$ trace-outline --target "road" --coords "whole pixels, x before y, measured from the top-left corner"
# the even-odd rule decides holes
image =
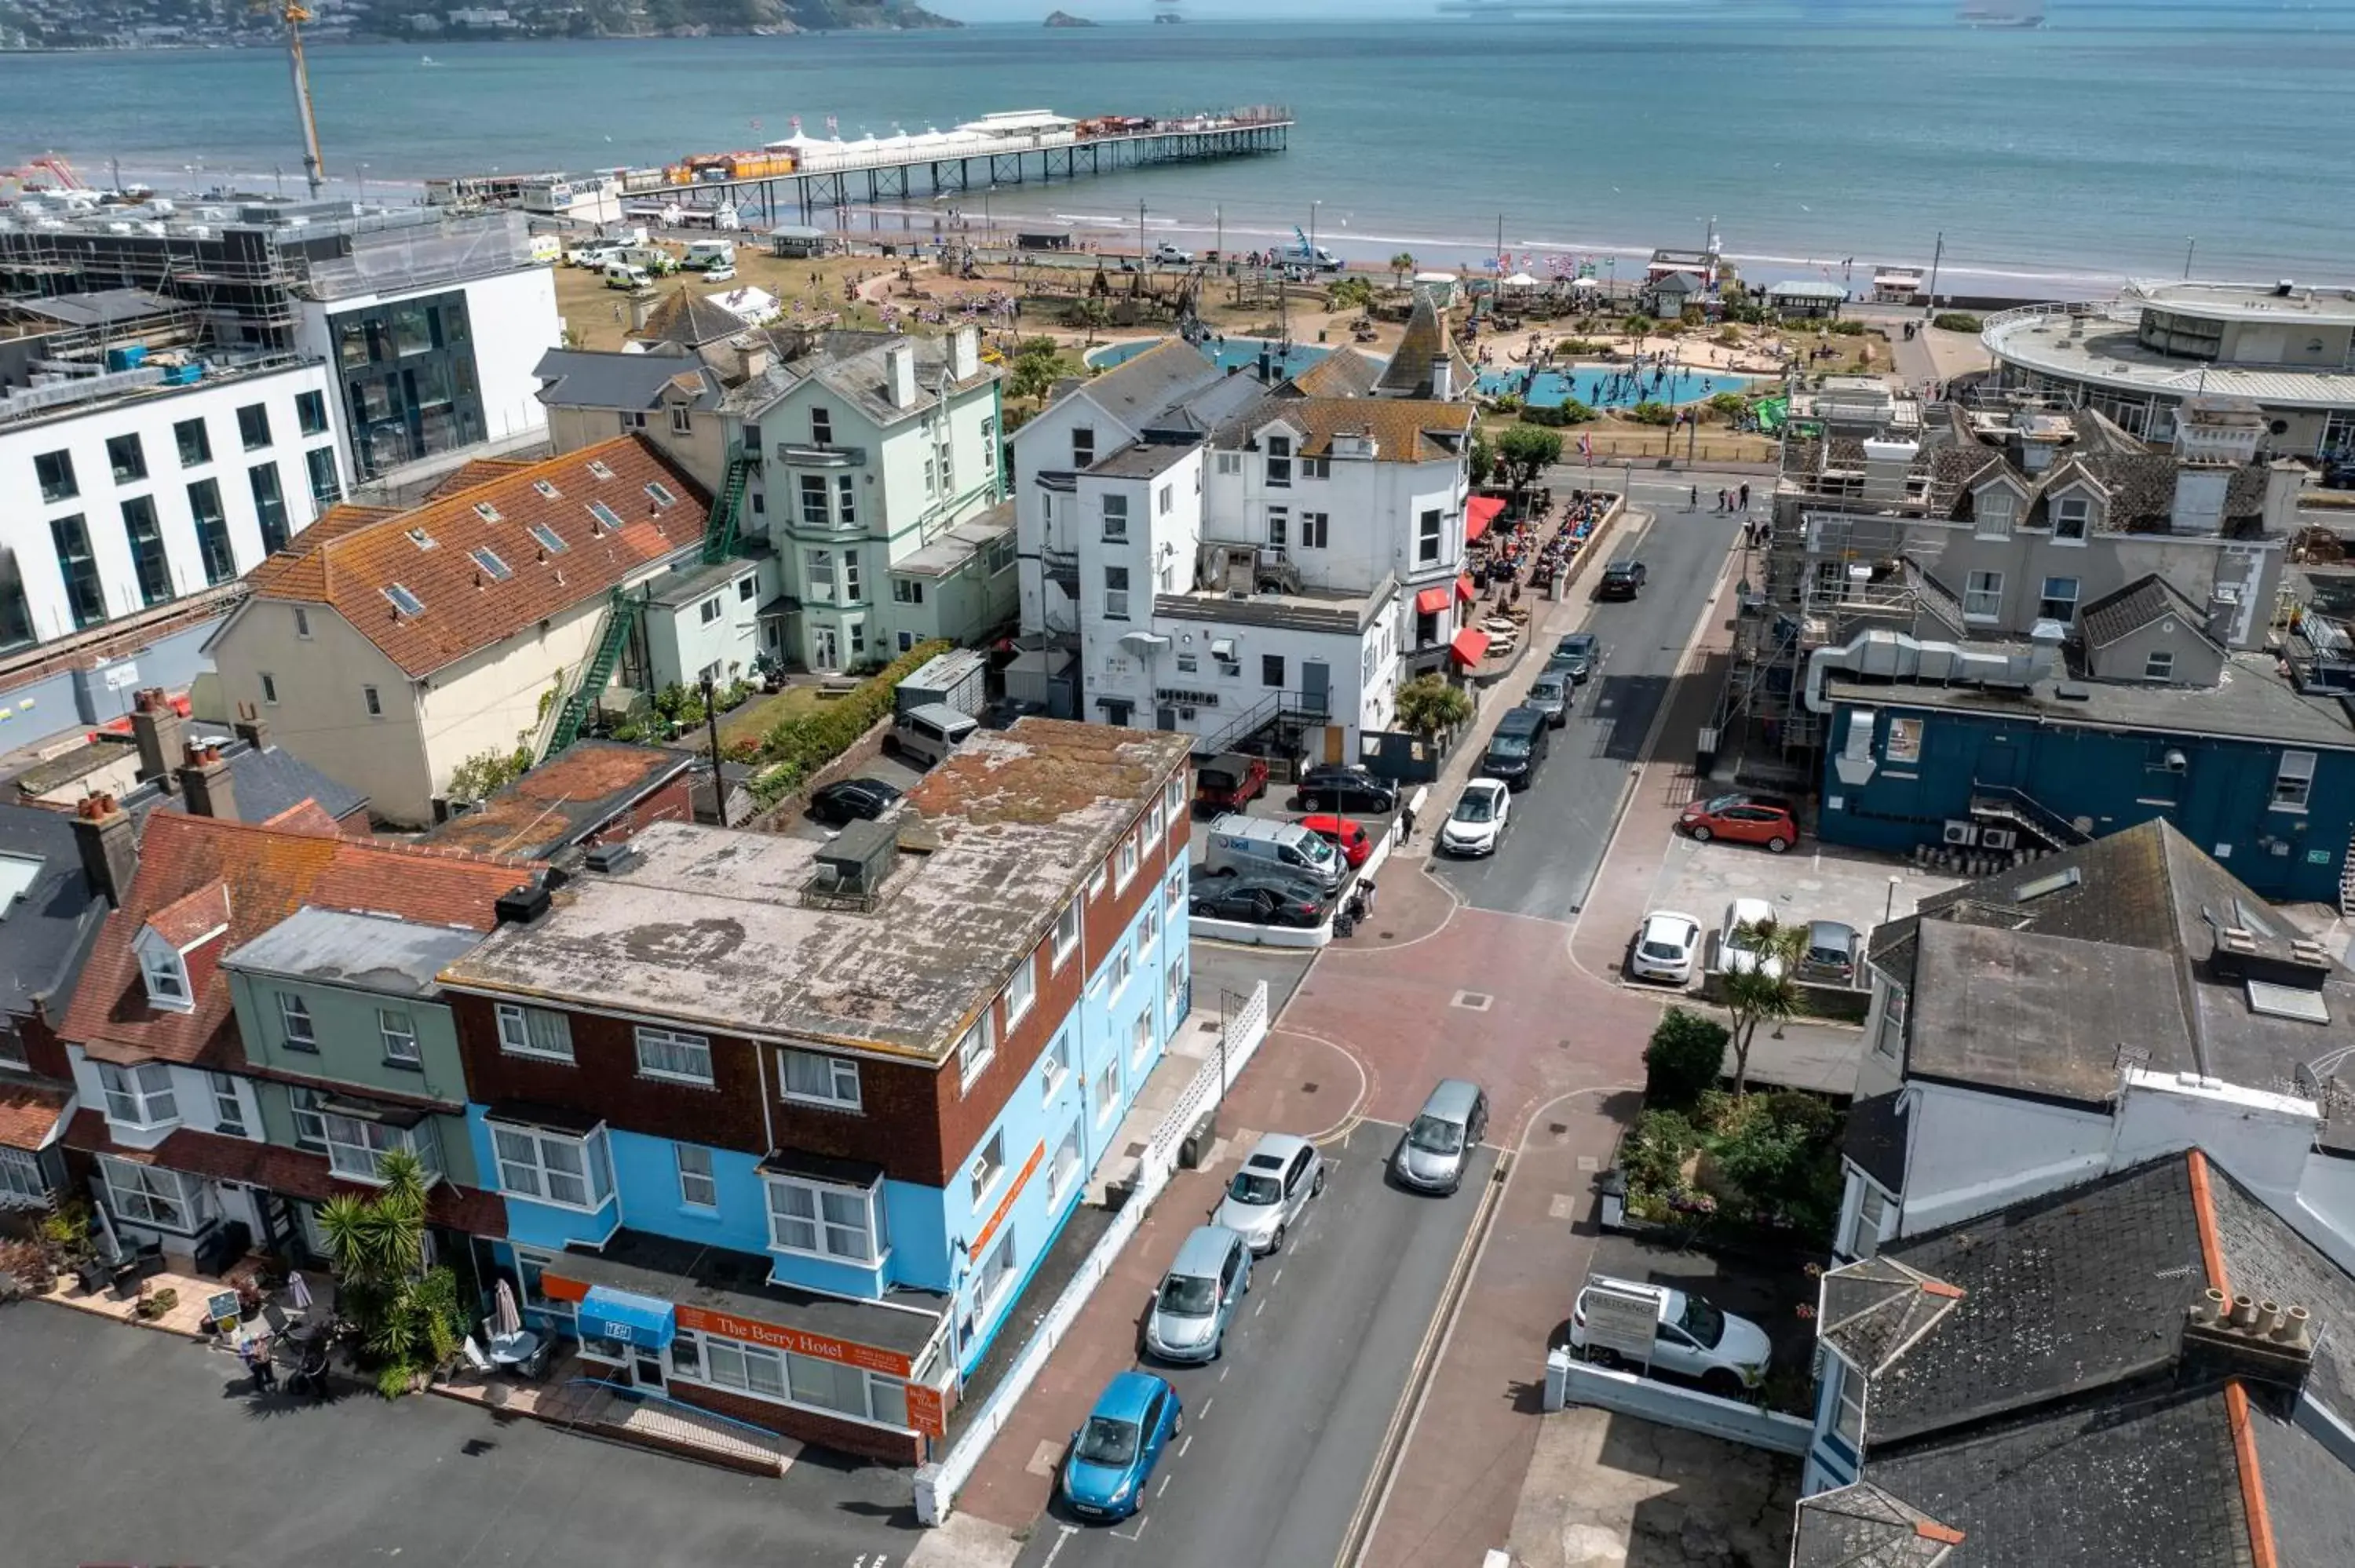
[[[1710,511],[1720,480],[1700,473],[1687,481],[1632,480],[1633,505],[1651,511],[1655,519],[1640,535],[1621,535],[1610,546],[1611,559],[1638,557],[1648,568],[1647,585],[1637,600],[1590,603],[1583,627],[1602,639],[1603,662],[1593,678],[1579,689],[1576,705],[1529,789],[1514,797],[1508,832],[1497,854],[1480,861],[1432,860],[1433,870],[1475,907],[1568,923],[1577,915],[1603,858],[1627,779],[1739,533],[1739,519]],[[1427,825],[1434,831],[1454,800],[1434,803]],[[1701,510],[1685,511],[1689,483],[1701,488]],[[1599,573],[1591,567],[1572,590],[1586,595]],[[1749,475],[1755,504],[1761,503],[1759,478]],[[1502,704],[1490,703],[1487,719],[1502,715]]]
[[[1476,1194],[1494,1169],[1495,1151],[1483,1149],[1461,1192],[1444,1200],[1412,1194],[1385,1181],[1382,1168],[1401,1130],[1395,1125],[1365,1121],[1327,1154],[1337,1164],[1327,1191],[1277,1255],[1259,1261],[1248,1302],[1220,1362],[1194,1368],[1153,1367],[1178,1388],[1187,1414],[1184,1434],[1150,1484],[1148,1506],[1118,1527],[1075,1524],[1056,1502],[1036,1525],[1018,1568],[1118,1564],[1125,1568],[1233,1568],[1246,1564],[1325,1564],[1333,1562],[1441,1292],[1474,1216]]]
[[[27,1563],[162,1562],[317,1568],[391,1561],[438,1565],[563,1564],[567,1568],[673,1563],[780,1564],[780,1568],[862,1568],[902,1561],[916,1542],[905,1472],[805,1454],[782,1479],[745,1476],[639,1449],[581,1438],[528,1419],[498,1422],[476,1408],[422,1394],[390,1404],[370,1394],[348,1393],[322,1405],[280,1394],[256,1401],[236,1360],[176,1336],[110,1322],[62,1307],[28,1301],[0,1309],[0,1462],[7,1517],[0,1560]]]

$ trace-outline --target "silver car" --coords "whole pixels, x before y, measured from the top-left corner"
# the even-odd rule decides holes
[[[1546,715],[1550,726],[1559,729],[1565,725],[1572,697],[1573,683],[1567,673],[1549,670],[1533,683],[1525,696],[1523,705],[1534,708]]]
[[[1398,1180],[1410,1189],[1449,1195],[1458,1189],[1472,1152],[1485,1131],[1487,1108],[1484,1093],[1476,1084],[1461,1079],[1447,1079],[1439,1083],[1401,1139],[1393,1158],[1392,1170]]]
[[[1316,1145],[1295,1135],[1268,1134],[1260,1139],[1228,1187],[1227,1193],[1210,1221],[1243,1236],[1255,1255],[1264,1255],[1281,1249],[1290,1224],[1297,1220],[1310,1200],[1323,1192],[1327,1172]]]
[[[1201,1363],[1215,1360],[1222,1353],[1223,1336],[1250,1286],[1251,1249],[1241,1236],[1223,1226],[1205,1224],[1190,1233],[1154,1296],[1141,1337],[1141,1351],[1162,1361]]]

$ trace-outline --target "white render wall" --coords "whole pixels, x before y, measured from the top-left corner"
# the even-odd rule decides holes
[[[1025,634],[1072,630],[1071,604],[1059,586],[1045,582],[1039,556],[1043,547],[1065,552],[1076,549],[1075,516],[1064,514],[1071,498],[1044,491],[1034,482],[1041,471],[1069,471],[1072,469],[1071,432],[1080,427],[1092,429],[1097,461],[1136,440],[1137,430],[1103,411],[1082,387],[1054,402],[1014,433],[1007,481],[1016,503],[1020,578],[1020,624]]]
[[[173,1131],[185,1128],[245,1138],[252,1141],[263,1141],[263,1125],[250,1084],[232,1074],[226,1076],[237,1095],[242,1112],[242,1133],[223,1133],[208,1071],[175,1064],[169,1067],[178,1118],[171,1127],[144,1135],[109,1121],[110,1137],[128,1147],[152,1148]],[[89,1059],[79,1045],[68,1045],[76,1093],[81,1107],[106,1111],[108,1103],[97,1064]]]
[[[123,514],[123,500],[144,495],[154,502],[176,594],[190,594],[208,587],[188,494],[189,483],[209,478],[217,482],[238,574],[250,570],[265,555],[249,470],[275,461],[291,536],[314,519],[304,452],[338,444],[334,435],[302,436],[295,404],[298,394],[314,390],[325,400],[334,430],[337,394],[325,365],[314,363],[107,403],[88,411],[0,430],[0,545],[14,556],[37,640],[46,642],[76,630],[49,521],[81,514],[111,620],[145,609]],[[35,456],[59,450],[69,451],[80,494],[64,501],[44,502],[36,475]],[[108,440],[128,434],[139,436],[147,471],[144,479],[116,484],[105,448]],[[198,417],[206,420],[213,457],[206,464],[182,468],[174,426]],[[267,408],[272,440],[268,448],[248,453],[240,440],[237,409],[258,402]],[[338,483],[348,483],[349,459],[338,453]]]
[[[2094,1178],[2107,1169],[2112,1134],[2109,1117],[2101,1111],[2059,1107],[2013,1097],[1916,1081],[1911,1085],[1910,1151],[1901,1235],[1915,1235],[2027,1198]]]

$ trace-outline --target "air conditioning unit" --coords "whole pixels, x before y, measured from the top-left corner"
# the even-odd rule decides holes
[[[1978,842],[1979,829],[1977,823],[1962,820],[1949,820],[1944,823],[1943,842],[1948,845],[1972,845]]]
[[[1977,846],[1991,851],[2009,852],[2016,847],[2018,835],[2016,830],[2008,829],[1984,828],[1978,832]]]

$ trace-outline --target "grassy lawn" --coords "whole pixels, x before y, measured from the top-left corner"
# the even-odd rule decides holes
[[[821,703],[816,686],[797,683],[774,694],[757,695],[734,711],[719,717],[720,742],[723,752],[741,739],[758,739],[781,720],[815,710]]]

